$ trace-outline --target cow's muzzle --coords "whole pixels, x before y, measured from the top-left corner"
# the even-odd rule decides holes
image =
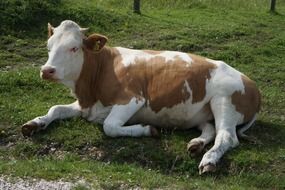
[[[56,69],[49,66],[47,67],[42,67],[41,72],[41,78],[45,80],[53,80],[51,81],[55,80],[54,75],[55,75]]]

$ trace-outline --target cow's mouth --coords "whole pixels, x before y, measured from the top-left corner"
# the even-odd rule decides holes
[[[44,75],[42,72],[40,75],[42,79],[47,81],[54,82],[59,82],[60,80],[59,79],[54,77],[55,76],[50,76]]]

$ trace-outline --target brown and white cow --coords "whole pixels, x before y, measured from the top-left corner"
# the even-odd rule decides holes
[[[236,147],[239,143],[236,132],[238,124],[243,126],[238,129],[238,136],[244,136],[243,132],[249,128],[255,120],[260,107],[260,94],[254,82],[243,74],[221,61],[217,61],[191,54],[173,51],[136,50],[119,47],[106,47],[107,37],[98,34],[94,34],[87,37],[83,34],[85,29],[80,28],[74,21],[63,21],[57,28],[48,25],[49,36],[48,43],[49,59],[41,69],[41,77],[47,80],[59,82],[70,88],[78,100],[70,105],[58,105],[51,107],[46,115],[33,119],[22,126],[22,135],[29,136],[35,132],[46,128],[52,121],[76,116],[82,116],[90,121],[102,124],[105,134],[112,137],[125,136],[139,137],[158,135],[155,127],[188,129],[197,126],[202,132],[201,136],[190,141],[186,149],[192,153],[200,153],[206,144],[215,140],[214,146],[205,153],[199,166],[200,173],[214,171],[217,163],[224,153],[231,148]]]

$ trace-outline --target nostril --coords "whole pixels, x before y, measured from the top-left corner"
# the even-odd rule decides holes
[[[50,68],[48,71],[49,74],[54,74],[55,73],[55,69],[54,68]]]

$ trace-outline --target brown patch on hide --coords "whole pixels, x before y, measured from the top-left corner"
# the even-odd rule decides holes
[[[137,92],[141,92],[148,102],[150,106],[153,111],[158,112],[165,107],[170,108],[176,105],[184,102],[192,96],[192,104],[201,101],[205,97],[206,93],[206,80],[210,78],[210,71],[216,67],[212,63],[200,62],[187,63],[178,57],[178,55],[176,59],[166,62],[165,58],[161,56],[157,56],[147,61],[142,59],[135,61],[138,63],[131,65],[125,69],[128,70],[123,75],[127,76],[125,80],[128,83],[133,82],[127,86],[129,86],[136,90]],[[192,94],[189,93],[185,84],[186,80],[187,81],[192,91]]]
[[[191,59],[192,57],[193,62],[190,68],[189,75],[189,79],[187,80],[192,91],[192,103],[194,103],[199,102],[203,100],[206,94],[206,81],[211,79],[210,71],[214,70],[216,67],[217,66],[212,63],[208,62],[205,58],[197,55],[190,54]]]
[[[112,105],[120,102],[116,102],[115,97],[118,96],[121,90],[121,84],[119,84],[117,79],[114,73],[114,65],[117,65],[121,58],[118,54],[114,48],[103,47],[101,51],[97,53],[95,53],[83,47],[84,55],[84,61],[80,75],[76,82],[75,93],[78,99],[79,103],[82,108],[87,108],[91,106],[99,100],[101,101],[103,105]]]
[[[247,77],[243,75],[242,74],[242,79],[245,89],[245,93],[242,94],[240,91],[237,91],[232,94],[232,102],[238,112],[244,115],[244,119],[243,121],[244,123],[249,122],[260,109],[261,103],[261,95],[255,83]]]

